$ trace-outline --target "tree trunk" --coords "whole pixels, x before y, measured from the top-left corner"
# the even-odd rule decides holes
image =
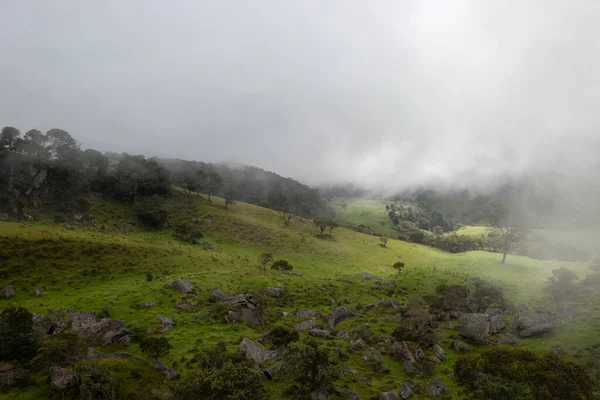
[[[504,264],[507,256],[507,250],[505,250],[503,254],[503,257],[501,261],[501,264]]]

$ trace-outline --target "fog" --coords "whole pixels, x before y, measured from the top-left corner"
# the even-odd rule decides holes
[[[230,161],[254,165],[309,183],[352,182],[366,186],[393,189],[430,181],[464,185],[488,185],[498,176],[561,172],[560,179],[571,183],[585,179],[600,167],[600,114],[597,110],[600,93],[600,3],[593,1],[410,1],[186,1],[4,1],[0,2],[0,124],[26,129],[62,127],[83,143],[83,147],[213,162]]]

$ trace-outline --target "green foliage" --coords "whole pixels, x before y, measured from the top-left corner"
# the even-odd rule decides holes
[[[191,222],[187,223],[183,223],[175,225],[174,228],[173,236],[178,239],[191,244],[197,244],[199,240],[204,237],[203,233],[200,230],[200,226],[196,223]]]
[[[116,378],[107,366],[96,362],[87,362],[77,366],[76,371],[80,379],[80,398],[85,399],[112,400],[119,399],[121,391]]]
[[[386,237],[380,237],[379,242],[380,240],[380,246],[382,247],[386,247],[388,242],[388,238]]]
[[[293,267],[287,260],[277,260],[272,263],[271,268],[271,269],[279,271],[290,271],[294,268]]]
[[[258,257],[258,261],[262,266],[264,271],[265,270],[266,272],[266,265],[272,262],[273,261],[273,257],[272,253],[263,253]]]
[[[434,322],[434,316],[427,312],[423,303],[417,299],[412,299],[408,305],[409,309],[404,313],[402,321],[398,327],[393,330],[392,337],[397,341],[410,341],[419,343],[428,346],[430,346],[437,342],[440,336],[439,330]]]
[[[151,336],[144,339],[140,344],[140,348],[143,353],[153,358],[157,361],[161,357],[166,355],[173,348],[166,337],[153,337]]]
[[[575,288],[575,282],[579,279],[577,273],[563,266],[552,271],[553,275],[548,278],[547,284],[544,290],[552,297],[556,304],[559,311],[561,302],[570,298],[572,295]]]
[[[215,400],[244,400],[249,399],[264,400],[268,398],[260,377],[248,362],[241,362],[236,364],[228,363],[221,368],[213,370],[207,374],[200,374],[192,376],[184,381],[176,388],[174,396],[175,400],[194,400],[198,399]]]
[[[416,231],[418,232],[413,232],[409,234],[409,241],[415,243],[423,243],[426,237],[424,233],[420,231]]]
[[[201,351],[197,351],[192,360],[193,362],[197,362],[201,369],[206,372],[213,372],[223,368],[232,361],[232,356],[227,352],[226,343],[220,340],[216,345],[207,347]]]
[[[153,273],[150,271],[146,271],[145,275],[146,277],[146,281],[149,282],[153,281]]]
[[[143,223],[153,228],[159,229],[163,229],[167,222],[169,213],[165,207],[165,202],[159,195],[153,195],[155,196],[140,199],[135,205],[135,210],[137,215]]]
[[[270,332],[269,336],[272,342],[274,347],[278,347],[284,345],[286,345],[292,342],[295,342],[299,340],[299,335],[298,330],[278,325],[273,328]]]
[[[328,228],[329,230],[329,234],[331,237],[332,230],[340,225],[332,218],[321,217],[319,218],[314,219],[314,225],[320,230],[320,234],[323,235],[325,230]]]
[[[31,362],[31,365],[34,370],[40,371],[45,370],[54,365],[63,366],[68,366],[75,362],[78,357],[86,352],[90,344],[86,338],[72,333],[60,333],[62,334],[47,337],[42,340],[36,356]]]
[[[469,399],[491,398],[498,399],[532,399],[536,400],[567,399],[585,399],[592,398],[595,383],[592,377],[582,366],[553,355],[538,356],[529,350],[516,348],[498,347],[487,351],[479,355],[470,355],[458,357],[454,367],[454,372],[459,383],[467,389],[464,394]]]
[[[299,385],[298,392],[305,395],[319,388],[321,388],[333,383],[340,375],[340,369],[330,358],[330,350],[323,346],[319,346],[315,341],[309,340],[306,344],[302,343],[291,343],[283,355],[282,362],[278,364],[273,374],[280,379],[290,379],[295,381]]]
[[[7,361],[16,361],[20,363],[25,363],[35,357],[38,347],[38,345],[34,337],[33,328],[33,315],[26,309],[22,307],[8,307],[1,312],[0,317],[0,360]]]
[[[395,262],[392,267],[399,273],[403,270],[405,266],[404,262],[403,262],[397,261],[399,262]]]

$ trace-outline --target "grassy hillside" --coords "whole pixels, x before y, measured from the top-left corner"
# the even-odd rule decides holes
[[[270,325],[254,328],[240,323],[230,324],[201,316],[208,308],[207,304],[195,312],[177,310],[174,304],[183,296],[163,285],[181,277],[189,279],[199,291],[194,298],[203,303],[214,288],[230,293],[253,293],[261,297],[261,290],[279,284],[286,286],[286,297],[268,299],[269,322],[291,326],[296,321],[281,314],[305,307],[327,314],[340,303],[354,310],[383,298],[397,298],[404,306],[412,297],[431,293],[439,283],[465,283],[469,277],[477,276],[505,288],[509,299],[516,304],[525,303],[531,306],[551,306],[541,289],[553,269],[565,264],[583,277],[589,265],[583,263],[562,263],[512,256],[501,266],[499,254],[484,252],[450,254],[420,245],[390,240],[385,248],[380,246],[378,238],[342,228],[334,228],[332,238],[320,238],[310,219],[294,218],[289,226],[284,225],[281,213],[244,203],[225,209],[223,199],[216,198],[209,204],[205,199],[177,191],[167,205],[173,219],[199,218],[206,240],[214,246],[191,245],[175,240],[170,230],[150,231],[140,226],[129,208],[119,203],[92,197],[90,213],[96,217],[96,224],[84,223],[70,227],[54,222],[40,210],[34,222],[0,222],[0,287],[12,285],[19,295],[9,300],[0,300],[0,310],[15,304],[43,314],[59,309],[107,312],[113,318],[122,319],[130,326],[157,327],[156,314],[177,318],[176,328],[164,334],[175,347],[163,360],[170,365],[175,364],[184,375],[190,372],[189,351],[199,343],[203,346],[225,340],[233,352],[243,337],[255,339],[268,330]],[[589,297],[576,306],[580,311],[573,320],[541,339],[526,339],[519,345],[543,352],[562,345],[570,352],[596,343],[600,323],[598,299]],[[391,374],[370,374],[357,353],[350,353],[350,358],[343,362],[361,373],[360,379],[343,381],[365,399],[382,391],[395,389],[405,378],[402,363],[385,355],[385,363]],[[383,202],[355,201],[340,210],[344,220],[358,223],[388,222]],[[360,316],[342,322],[335,329],[350,331],[359,324],[369,322],[375,332],[389,336],[395,324],[372,311],[362,311]],[[260,253],[271,251],[276,259],[287,259],[302,276],[280,274],[269,270],[265,274],[256,261]],[[40,374],[35,387],[0,397],[14,399],[39,399],[49,397],[48,385]],[[380,286],[352,275],[367,272],[396,281],[395,287]],[[448,349],[449,359],[438,367],[441,379],[454,387],[450,378],[442,371],[451,365],[456,356]],[[280,398],[285,384],[265,383],[273,398]],[[145,301],[157,301],[158,307],[139,311],[135,306]],[[398,261],[405,262],[406,268],[398,277],[391,265]],[[46,288],[49,296],[35,297],[32,291],[40,286]],[[448,346],[456,331],[448,328],[442,345]],[[347,340],[335,338],[323,342],[347,347]],[[137,344],[126,350],[143,358]],[[372,226],[383,234],[386,226]],[[147,272],[153,275],[153,281],[146,281]]]
[[[337,218],[341,223],[351,227],[357,227],[362,224],[367,227],[369,232],[389,237],[396,237],[398,233],[393,227],[388,216],[385,206],[393,203],[391,202],[382,200],[377,200],[354,198],[335,198],[330,201]],[[393,202],[397,207],[403,204],[399,202]]]

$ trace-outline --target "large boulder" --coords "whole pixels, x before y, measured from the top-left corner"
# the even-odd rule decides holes
[[[266,294],[273,297],[280,297],[283,295],[284,291],[284,287],[280,286],[275,286],[277,287],[270,287],[266,290]]]
[[[432,378],[431,385],[424,388],[424,390],[430,397],[437,398],[444,394],[444,393],[448,393],[452,390],[443,382],[436,378]]]
[[[261,344],[257,342],[251,340],[245,337],[240,343],[238,350],[241,353],[245,355],[247,359],[252,361],[261,366],[268,360],[274,360],[277,356],[277,352],[272,350],[268,350]]]
[[[504,334],[506,335],[501,335],[499,339],[499,344],[510,345],[515,345],[520,343],[520,339],[517,338],[510,334]]]
[[[356,317],[358,314],[352,312],[343,306],[340,306],[335,309],[332,312],[327,318],[327,322],[330,329],[333,329],[336,325],[345,320],[349,318]]]
[[[29,371],[25,369],[11,369],[7,371],[0,372],[0,388],[9,388],[17,386],[21,384],[29,382],[30,375]]]
[[[500,331],[505,328],[506,325],[502,315],[501,314],[497,314],[490,318],[490,329],[491,333],[496,333]]]
[[[104,318],[100,319],[94,312],[80,312],[71,310],[66,313],[72,319],[71,329],[73,333],[94,336],[101,338],[104,345],[119,343],[124,337],[129,336],[129,332],[126,328],[125,322],[121,320],[116,320],[108,318]]]
[[[154,369],[160,371],[163,375],[164,377],[167,381],[175,379],[178,379],[180,376],[179,372],[173,368],[169,367],[161,361],[159,360],[154,364]]]
[[[390,347],[390,352],[395,358],[406,361],[413,362],[415,361],[415,358],[405,342],[393,342]]]
[[[165,287],[177,290],[185,294],[189,294],[193,293],[194,289],[194,286],[189,280],[182,278],[178,280],[177,280],[166,285]]]
[[[231,296],[228,295],[224,292],[220,290],[213,290],[211,294],[208,299],[209,304],[210,303],[214,303],[225,300]]]
[[[402,383],[400,386],[399,391],[400,397],[404,400],[408,399],[414,395],[413,391],[411,389],[408,385],[407,383]]]
[[[315,318],[320,317],[323,315],[319,312],[318,312],[304,308],[301,308],[297,310],[296,314],[295,314],[297,318],[302,319]]]
[[[476,341],[483,342],[490,333],[490,322],[487,314],[475,313],[464,313],[460,320],[460,329],[459,333],[462,337]]]
[[[2,297],[6,298],[4,299],[9,299],[16,296],[17,293],[16,293],[15,289],[11,286],[7,286],[2,289]]]
[[[452,343],[452,348],[458,353],[464,353],[471,352],[472,350],[468,345],[463,342],[458,340],[454,340]]]
[[[160,321],[161,325],[158,332],[162,334],[172,329],[175,324],[176,326],[176,322],[174,318],[171,318],[165,317],[160,314],[158,314],[154,319]]]
[[[556,319],[552,314],[542,311],[532,311],[524,310],[516,315],[512,323],[512,329],[522,338],[538,336],[551,332],[556,326],[558,321]]]
[[[306,331],[315,328],[317,325],[316,319],[312,318],[311,319],[304,321],[294,325],[293,328],[299,331]]]
[[[61,367],[57,366],[50,367],[50,378],[51,382],[50,385],[52,389],[65,393],[77,388],[79,383],[77,374],[73,371],[66,368]]]
[[[432,350],[434,354],[439,360],[443,361],[446,359],[446,355],[444,349],[440,346],[438,344],[434,344],[432,347]]]
[[[308,331],[309,336],[310,335],[316,337],[327,338],[331,336],[330,331],[316,328],[313,328]]]

